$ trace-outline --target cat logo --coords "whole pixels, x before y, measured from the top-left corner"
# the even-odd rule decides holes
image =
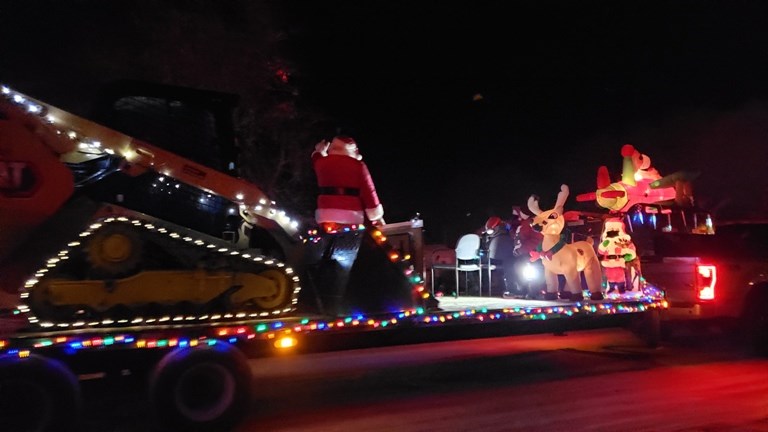
[[[0,195],[11,197],[26,197],[31,195],[36,188],[37,184],[36,177],[31,167],[27,162],[17,161],[8,161],[0,160]]]

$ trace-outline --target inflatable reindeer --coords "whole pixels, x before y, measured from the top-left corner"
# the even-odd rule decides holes
[[[539,208],[538,197],[532,195],[528,201],[528,207],[535,216],[531,224],[534,230],[541,232],[543,236],[542,242],[536,251],[531,251],[531,262],[541,259],[544,269],[547,293],[544,297],[548,300],[557,299],[559,286],[558,275],[563,275],[566,282],[566,291],[560,294],[561,299],[572,300],[584,300],[581,282],[581,272],[590,292],[590,300],[602,300],[603,296],[601,288],[602,276],[600,263],[591,241],[579,241],[568,244],[568,236],[565,231],[564,206],[569,194],[569,189],[567,185],[562,185],[554,208],[545,212]]]

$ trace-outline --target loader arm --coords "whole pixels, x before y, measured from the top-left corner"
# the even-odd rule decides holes
[[[251,183],[230,176],[165,150],[98,124],[7,88],[3,87],[0,108],[8,119],[23,124],[34,132],[53,155],[60,157],[63,162],[80,162],[108,155],[118,157],[124,160],[121,170],[128,175],[135,176],[151,170],[198,188],[203,192],[220,196],[238,204],[242,215],[248,222],[259,225],[273,223],[292,236],[297,236],[298,222],[288,216],[259,188]]]

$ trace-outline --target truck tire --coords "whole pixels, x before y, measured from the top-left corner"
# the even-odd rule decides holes
[[[3,430],[24,431],[80,431],[80,418],[82,407],[81,391],[77,377],[61,362],[33,354],[28,357],[6,356],[0,358],[0,417]]]
[[[163,430],[174,431],[228,431],[241,421],[247,410],[250,400],[252,375],[246,358],[237,348],[224,343],[217,343],[216,345],[192,348],[179,348],[167,354],[155,367],[150,377],[149,398],[156,422]]]
[[[768,285],[762,284],[754,286],[751,292],[747,295],[741,321],[742,334],[746,336],[751,347],[756,354],[764,357],[768,356]]]
[[[644,313],[643,340],[649,348],[656,348],[659,346],[662,336],[661,321],[662,323],[661,312],[657,309],[649,309]]]

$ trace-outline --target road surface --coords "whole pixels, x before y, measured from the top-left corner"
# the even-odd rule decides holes
[[[507,431],[768,431],[768,360],[751,358],[722,337],[680,337],[677,345],[650,349],[626,330],[577,331],[564,336],[538,335],[469,340],[307,355],[293,358],[265,359],[252,362],[261,397],[260,408],[237,430],[241,431]]]
[[[426,431],[583,431],[768,432],[768,360],[753,358],[720,335],[678,335],[673,342],[652,350],[626,329],[604,329],[573,332],[565,335],[526,335],[391,346],[264,358],[251,360],[256,395],[250,416],[238,427],[237,432],[266,431],[339,432],[356,431],[409,432]],[[116,389],[107,397],[99,397],[87,403],[85,421],[88,430],[103,432],[129,432],[150,430],[147,406],[135,393]],[[93,393],[93,388],[86,386],[83,391]]]

